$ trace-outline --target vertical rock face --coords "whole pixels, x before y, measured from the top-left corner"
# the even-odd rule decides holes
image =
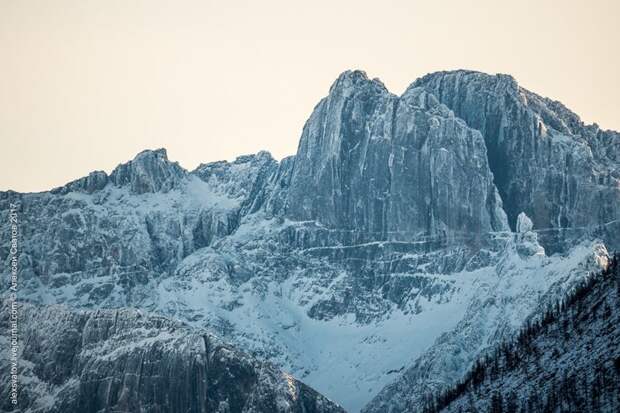
[[[292,172],[286,214],[295,220],[315,220],[328,227],[364,233],[369,239],[412,239],[418,236],[451,235],[464,232],[473,233],[504,230],[508,227],[488,164],[484,140],[479,132],[471,129],[431,95],[422,89],[412,89],[400,98],[389,93],[378,80],[369,80],[363,72],[344,72],[330,89],[329,95],[318,104],[304,128]]]
[[[375,395],[367,411],[380,412],[419,408],[425,389],[451,384],[496,337],[518,330],[520,322],[536,309],[541,299],[563,293],[596,265],[589,257],[604,256],[604,247],[592,242],[599,236],[616,249],[620,229],[609,223],[618,217],[618,134],[583,125],[576,116],[560,105],[520,89],[511,77],[465,72],[439,73],[420,79],[400,97],[390,94],[380,82],[356,71],[343,73],[315,109],[304,128],[297,154],[277,162],[266,152],[201,165],[191,172],[168,160],[164,150],[144,151],[109,174],[100,171],[51,191],[33,194],[0,192],[0,222],[7,222],[11,203],[18,204],[20,247],[20,299],[41,303],[61,303],[82,309],[136,307],[173,317],[220,334],[240,348],[270,359],[356,412]],[[206,368],[200,334],[160,340],[154,330],[169,331],[165,322],[142,337],[140,324],[130,323],[109,340],[110,346],[128,347],[124,340],[155,339],[154,347],[143,345],[150,386],[162,394],[139,393],[118,393],[119,381],[131,382],[138,376],[135,357],[106,350],[104,360],[80,351],[86,385],[75,384],[74,347],[81,342],[92,313],[31,321],[44,333],[45,325],[69,325],[49,348],[58,348],[61,359],[34,345],[45,338],[35,334],[23,356],[40,366],[44,386],[58,385],[51,377],[71,378],[53,391],[74,408],[135,410],[136,404],[155,411],[168,409],[165,397],[190,412],[199,405],[185,389],[202,391]],[[262,385],[253,369],[234,365],[238,393]],[[10,252],[10,227],[0,224],[0,275],[5,278]],[[238,411],[238,398],[214,395],[208,411]],[[179,376],[179,382],[161,381],[161,372],[169,368]],[[590,240],[568,250],[575,233]],[[128,375],[114,375],[128,363]],[[568,253],[544,256],[561,248]],[[56,361],[47,365],[37,354]],[[510,234],[508,221],[517,232]]]
[[[22,331],[20,341],[25,344],[19,361],[21,371],[20,400],[21,411],[80,413],[111,411],[137,412],[222,413],[230,412],[261,413],[336,413],[344,410],[305,385],[267,363],[258,361],[224,343],[204,330],[193,330],[180,323],[161,317],[143,314],[135,310],[104,310],[84,312],[73,312],[60,306],[42,307],[23,305],[19,310]],[[8,302],[3,302],[1,314],[2,334],[0,340],[5,346],[8,342]],[[1,405],[4,412],[12,409],[5,385]],[[8,372],[8,358],[2,357],[0,364]]]
[[[468,71],[431,73],[415,82],[410,88],[422,87],[433,94],[471,127],[481,132],[486,142],[489,160],[511,227],[515,228],[518,214],[523,211],[532,219],[536,228],[549,230],[545,235],[546,243],[553,249],[562,248],[565,240],[597,228],[604,238],[615,247],[620,245],[617,222],[620,218],[620,135],[616,132],[600,130],[597,125],[585,125],[579,118],[560,103],[539,96],[520,87],[512,77],[507,75],[494,76]]]

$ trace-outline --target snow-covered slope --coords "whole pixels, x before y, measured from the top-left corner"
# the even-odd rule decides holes
[[[13,310],[19,314],[21,347],[18,354],[19,380],[19,411],[47,413],[121,412],[212,413],[241,412],[250,413],[344,413],[343,409],[271,364],[257,360],[237,350],[206,331],[194,329],[176,321],[130,309],[83,311],[73,311],[61,306],[34,306],[26,304],[14,308],[7,299],[0,309],[0,345],[9,348],[9,315]],[[4,411],[14,411],[8,393],[11,386],[3,386],[0,407]],[[8,358],[2,357],[0,363],[3,371],[10,371]]]
[[[592,171],[606,170],[605,180],[590,187],[582,185],[583,197],[600,200],[602,211],[586,222],[577,219],[566,224],[590,228],[575,238],[569,228],[542,227],[544,209],[529,208],[511,231],[493,169],[497,164],[484,133],[459,118],[424,85],[412,87],[401,97],[390,94],[381,83],[356,70],[342,74],[308,120],[296,155],[277,162],[266,152],[240,157],[232,162],[214,162],[189,172],[167,158],[166,150],[144,151],[109,174],[100,171],[49,192],[30,194],[0,192],[0,218],[5,219],[10,202],[17,203],[20,226],[20,299],[45,304],[62,303],[75,308],[137,307],[209,329],[242,350],[271,361],[352,411],[358,411],[375,396],[367,411],[398,410],[405,403],[417,403],[423,390],[449,385],[464,372],[479,353],[513,331],[544,302],[563,293],[606,259],[605,242],[615,242],[609,231],[594,231],[619,214],[613,201],[620,196],[617,173],[618,146],[594,139],[582,144],[598,156],[589,157],[573,174],[579,182]],[[7,227],[0,227],[0,258],[8,260],[10,239]],[[565,202],[566,215],[583,215],[581,202]],[[572,144],[555,147],[556,156],[570,156]]]
[[[489,276],[470,286],[475,292],[460,321],[452,330],[440,336],[429,350],[425,352],[395,381],[387,386],[364,408],[363,412],[421,412],[428,394],[437,394],[463,376],[478,356],[493,348],[498,341],[513,336],[529,316],[543,308],[556,297],[582,279],[587,272],[605,266],[608,256],[603,246],[594,244],[577,246],[568,257],[562,258],[555,256],[550,258],[539,255],[523,258],[516,253],[506,256],[493,270]]]
[[[463,411],[516,412],[532,413],[544,411],[559,411],[603,413],[620,412],[620,267],[619,263],[620,255],[616,255],[604,271],[594,274],[566,296],[529,321],[521,330],[517,337],[499,344],[491,354],[477,361],[474,368],[454,387],[437,398],[430,398],[426,407],[426,412],[459,412]]]

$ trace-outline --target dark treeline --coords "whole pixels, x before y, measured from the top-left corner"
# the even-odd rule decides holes
[[[588,368],[589,374],[578,374],[565,368],[560,377],[545,377],[546,386],[518,395],[513,389],[507,393],[496,387],[492,392],[485,392],[482,388],[483,384],[499,383],[502,376],[508,373],[521,371],[526,377],[531,377],[526,364],[533,364],[543,374],[550,375],[540,363],[542,350],[537,345],[537,339],[552,331],[562,336],[559,340],[569,341],[573,335],[581,333],[585,324],[591,322],[593,317],[609,320],[620,311],[620,253],[614,253],[607,268],[584,279],[562,299],[549,306],[540,317],[533,318],[526,322],[516,337],[499,345],[488,355],[477,360],[461,381],[437,395],[428,395],[425,402],[424,413],[439,413],[459,398],[466,397],[468,408],[459,407],[457,411],[468,412],[515,413],[564,412],[600,412],[602,405],[613,406],[611,411],[620,412],[620,357],[609,355],[613,360],[595,359]],[[478,411],[471,399],[486,399],[488,408]],[[588,297],[596,289],[601,289],[602,299],[588,301]],[[559,346],[555,346],[550,357],[557,359],[561,357]],[[620,328],[608,323],[606,328]],[[586,301],[591,305],[586,308]]]

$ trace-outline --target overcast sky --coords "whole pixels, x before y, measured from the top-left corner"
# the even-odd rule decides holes
[[[304,121],[341,71],[357,68],[381,79],[393,93],[399,94],[418,77],[432,71],[462,68],[512,74],[523,87],[561,101],[589,123],[597,122],[602,128],[620,130],[620,1],[376,1],[264,1],[56,0],[0,0],[0,137],[2,141],[0,190],[38,191],[56,187],[96,169],[108,171],[146,148],[167,147],[169,157],[190,170],[202,162],[227,159],[265,149],[279,159],[295,152]]]

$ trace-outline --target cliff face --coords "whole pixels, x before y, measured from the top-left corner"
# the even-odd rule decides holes
[[[259,361],[237,350],[206,331],[192,329],[176,321],[127,309],[75,312],[60,306],[39,307],[25,304],[19,308],[22,349],[19,362],[21,368],[19,406],[22,411],[78,413],[103,411],[204,413],[221,412],[289,412],[328,413],[345,412],[341,408],[302,383],[268,363]],[[4,301],[1,314],[3,332],[0,341],[6,346],[8,342],[8,301]],[[12,407],[8,395],[3,394],[2,411],[10,411]],[[7,359],[1,358],[0,363],[8,372]]]
[[[615,249],[620,246],[618,221],[620,217],[620,136],[617,132],[600,130],[597,125],[586,125],[573,113],[558,102],[541,97],[519,86],[512,76],[504,75],[493,76],[476,72],[456,71],[430,74],[414,82],[411,88],[422,87],[448,107],[471,128],[480,131],[486,143],[490,166],[511,227],[515,228],[518,214],[524,212],[532,218],[535,228],[549,230],[542,234],[545,246],[552,250],[565,249],[567,245],[586,234],[601,236]]]
[[[389,93],[380,82],[358,71],[343,73],[315,109],[304,128],[297,153],[278,162],[265,152],[202,165],[190,172],[168,159],[165,150],[144,151],[109,174],[100,171],[51,191],[33,194],[0,192],[0,220],[6,221],[10,202],[18,204],[20,239],[20,300],[90,309],[133,307],[155,312],[219,334],[238,348],[271,361],[356,412],[375,396],[367,411],[397,411],[405,406],[419,406],[426,391],[446,387],[461,376],[481,352],[518,329],[523,321],[544,302],[568,290],[606,258],[605,243],[616,249],[618,209],[618,134],[585,125],[560,104],[539,97],[519,87],[512,78],[469,72],[434,73],[417,81],[400,97]],[[0,226],[0,260],[8,260],[10,235],[7,226]]]
[[[421,89],[412,89],[400,98],[390,94],[378,80],[369,80],[363,72],[344,72],[331,88],[329,95],[318,104],[304,128],[292,172],[286,213],[293,220],[315,220],[331,228],[359,233],[371,240],[408,240],[423,236],[452,236],[465,233],[471,234],[507,230],[508,226],[489,168],[484,140],[481,135],[455,116],[432,95]]]

